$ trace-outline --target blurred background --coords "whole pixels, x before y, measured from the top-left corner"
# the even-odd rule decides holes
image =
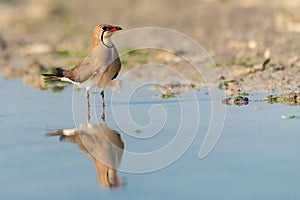
[[[300,0],[150,0],[71,0],[0,0],[0,92],[1,96],[0,129],[1,134],[0,147],[0,194],[3,199],[121,199],[204,199],[281,199],[299,199],[300,165],[299,130],[300,108]],[[187,136],[175,144],[180,148],[191,142],[182,156],[168,167],[154,173],[136,174],[120,172],[125,186],[109,193],[100,189],[96,167],[100,166],[73,144],[58,142],[59,138],[45,138],[46,133],[59,133],[64,129],[75,129],[74,120],[86,121],[87,108],[84,91],[59,81],[55,83],[45,82],[41,74],[52,71],[57,67],[70,68],[86,55],[91,45],[91,37],[94,25],[107,23],[121,26],[125,30],[147,27],[158,27],[171,29],[187,35],[202,45],[215,62],[204,66],[203,71],[213,72],[204,77],[217,88],[226,90],[228,97],[223,90],[208,90],[200,83],[201,79],[189,62],[177,55],[188,55],[187,48],[173,52],[154,49],[146,49],[129,51],[116,42],[122,64],[122,70],[115,83],[123,86],[121,92],[106,92],[106,115],[107,129],[120,133],[124,151],[143,153],[153,151],[173,143],[181,135],[195,137],[190,142]],[[207,158],[199,160],[199,149],[208,136],[208,130],[215,130],[222,125],[222,131],[218,143]],[[91,91],[92,123],[97,122],[96,117],[101,111],[101,107],[98,90]],[[142,85],[122,79],[127,73],[143,80]],[[124,153],[122,166],[138,166],[146,163],[130,162]],[[201,64],[202,56],[197,53],[192,59]],[[145,42],[152,41],[149,37],[158,37],[154,34],[145,36]],[[183,85],[178,78],[187,78],[189,82]],[[179,41],[177,47],[185,46],[185,42]],[[226,121],[222,103],[226,105]],[[155,157],[153,166],[161,161]],[[200,90],[188,92],[186,88]],[[164,81],[156,81],[152,78],[160,78]]]
[[[162,27],[176,30],[185,34],[194,39],[205,48],[215,61],[215,65],[207,68],[218,68],[222,76],[216,79],[228,81],[233,88],[247,87],[251,89],[274,90],[287,90],[299,88],[300,48],[300,0],[217,0],[161,1],[157,0],[149,1],[127,0],[120,1],[114,0],[107,1],[101,0],[92,0],[88,1],[80,0],[73,1],[53,0],[0,0],[0,71],[6,78],[23,77],[25,84],[40,88],[46,88],[39,74],[57,66],[72,67],[81,57],[85,56],[90,46],[93,27],[100,23],[108,23],[122,26],[126,30],[143,27]],[[130,68],[132,64],[140,60],[139,56],[146,56],[145,60],[158,58],[147,54],[135,56],[126,56],[122,57],[123,70]]]

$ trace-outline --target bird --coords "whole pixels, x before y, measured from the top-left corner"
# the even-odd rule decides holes
[[[111,36],[116,32],[123,29],[119,26],[115,26],[108,24],[99,24],[93,29],[92,43],[91,47],[87,56],[79,61],[73,68],[69,69],[56,68],[55,72],[51,74],[42,74],[43,76],[58,79],[62,81],[70,82],[82,88],[86,88],[86,95],[88,110],[90,113],[89,90],[94,87],[99,87],[101,91],[102,109],[102,119],[105,120],[105,113],[104,90],[106,86],[109,82],[117,77],[121,68],[121,63],[117,49],[112,41]]]
[[[80,149],[91,157],[95,165],[97,172],[98,176],[98,180],[101,186],[108,189],[110,188],[121,187],[123,184],[121,178],[117,174],[117,170],[121,161],[123,155],[124,145],[121,136],[117,131],[110,129],[106,123],[104,122],[98,124],[80,124],[79,128],[71,129],[60,129],[50,133],[47,133],[46,136],[58,136],[60,141],[65,141],[77,144]]]

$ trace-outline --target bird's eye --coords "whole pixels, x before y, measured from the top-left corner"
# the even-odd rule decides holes
[[[109,27],[105,26],[103,27],[102,28],[103,31],[108,31],[109,29]]]

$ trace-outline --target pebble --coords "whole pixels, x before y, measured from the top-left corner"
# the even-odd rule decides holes
[[[236,105],[240,106],[244,105],[248,105],[249,101],[248,97],[244,97],[238,96],[239,97],[230,98],[232,97],[224,99],[220,102],[223,104],[230,105]]]
[[[268,49],[267,48],[264,52],[264,58],[266,59],[270,58],[270,50]]]
[[[250,41],[248,41],[248,48],[252,49],[256,49],[258,45],[256,41],[252,40]]]

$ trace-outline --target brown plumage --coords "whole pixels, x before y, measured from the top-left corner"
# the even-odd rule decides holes
[[[66,69],[57,68],[55,73],[51,74],[43,74],[41,75],[59,79],[63,81],[67,81],[82,87],[86,88],[87,96],[88,108],[90,107],[89,100],[89,90],[93,87],[98,87],[101,89],[102,105],[102,117],[104,120],[104,90],[109,81],[116,78],[121,68],[121,64],[118,52],[111,39],[112,34],[117,31],[122,30],[122,28],[118,26],[114,26],[107,24],[100,24],[95,27],[93,33],[92,41],[92,45],[87,56],[78,62],[78,64],[71,69]]]
[[[122,158],[124,146],[124,144],[119,133],[109,128],[105,122],[100,124],[81,124],[78,129],[69,129],[59,130],[55,132],[46,134],[49,136],[59,136],[61,141],[67,141],[72,143],[77,144],[80,149],[91,157],[95,165],[97,172],[98,176],[98,180],[101,186],[105,188],[119,187],[122,186],[120,179],[117,175],[117,169]]]

